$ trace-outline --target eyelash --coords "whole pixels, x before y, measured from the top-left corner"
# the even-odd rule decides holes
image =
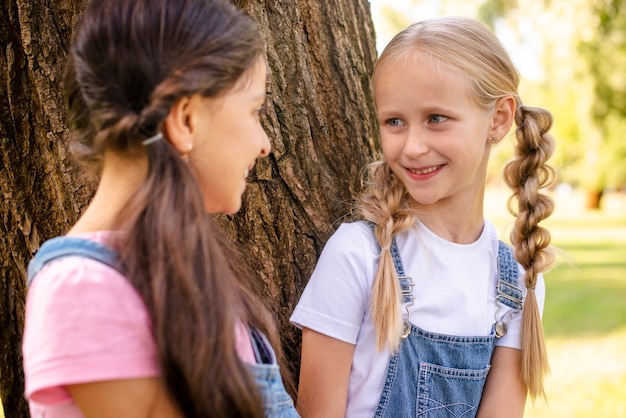
[[[385,120],[384,124],[391,126],[398,126],[398,124],[396,123],[402,122],[400,118],[392,118]]]
[[[428,121],[429,119],[429,123],[433,121],[433,119],[437,118],[439,119],[443,119],[438,122],[434,122],[432,123],[438,124],[443,122],[447,120],[448,119],[446,116],[440,115],[434,114],[436,115],[433,115],[429,116]]]
[[[448,120],[448,117],[441,115],[437,114],[433,114],[428,117],[428,123],[436,124],[440,124]],[[385,119],[384,124],[387,125],[394,127],[399,126],[400,123],[404,124],[404,120],[403,122],[400,118],[390,118],[386,120]],[[437,121],[434,120],[436,119]]]

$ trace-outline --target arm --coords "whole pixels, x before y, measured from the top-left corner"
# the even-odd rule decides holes
[[[495,347],[490,370],[486,382],[477,416],[480,418],[510,418],[523,417],[524,410],[526,399],[526,389],[521,378],[520,372],[521,362],[521,350],[505,347]]]
[[[297,410],[303,418],[319,417],[328,418],[343,418],[345,415],[352,358],[354,353],[354,345],[344,342],[304,327],[302,334],[302,353],[297,406]]]
[[[177,409],[166,390],[163,381],[159,378],[139,378],[135,379],[116,380],[86,383],[65,386],[82,412],[85,418],[116,418],[120,417],[135,418],[182,418],[182,414]]]

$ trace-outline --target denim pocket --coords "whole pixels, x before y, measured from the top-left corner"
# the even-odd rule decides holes
[[[490,366],[479,370],[450,368],[424,362],[419,365],[416,406],[416,417],[425,418],[474,417],[477,412],[483,389]]]

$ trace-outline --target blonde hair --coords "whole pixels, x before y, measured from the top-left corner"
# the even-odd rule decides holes
[[[517,91],[520,77],[504,47],[490,30],[475,20],[458,17],[446,17],[416,23],[396,35],[384,50],[375,66],[373,77],[374,84],[381,67],[418,56],[427,56],[437,63],[457,71],[465,76],[469,84],[469,92],[479,106],[490,107],[503,96],[514,96],[518,107],[515,116],[517,145],[514,159],[504,167],[504,179],[513,192],[507,208],[516,218],[511,238],[517,260],[526,270],[524,278],[528,291],[523,312],[522,355],[521,376],[531,396],[544,395],[543,378],[549,369],[538,305],[534,291],[538,275],[552,265],[553,255],[549,248],[550,233],[537,225],[553,212],[553,201],[539,190],[549,185],[553,177],[553,169],[546,164],[554,150],[554,141],[547,132],[551,128],[552,116],[547,110],[523,106]],[[378,161],[368,165],[366,186],[357,203],[357,213],[362,219],[375,223],[375,235],[382,250],[370,300],[373,320],[377,335],[377,349],[388,346],[392,353],[396,351],[400,343],[402,324],[399,284],[391,256],[387,250],[394,235],[414,227],[416,214],[410,209],[410,197],[401,182],[394,176],[386,162]],[[513,205],[517,200],[517,210]]]

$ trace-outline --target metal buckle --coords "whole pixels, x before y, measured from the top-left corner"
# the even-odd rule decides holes
[[[410,322],[409,323],[410,314],[409,307],[413,305],[415,300],[415,296],[413,294],[413,289],[415,285],[411,277],[407,276],[399,276],[398,279],[400,283],[401,291],[401,300],[405,305],[406,317],[403,322],[402,338],[407,338],[410,333],[411,329]]]
[[[495,337],[500,338],[507,333],[508,325],[512,319],[513,315],[518,313],[522,310],[523,302],[523,291],[518,287],[508,282],[499,279],[497,287],[498,292],[496,299],[497,310],[494,316],[496,321],[495,328]],[[498,320],[498,315],[504,304],[505,305],[512,309],[504,315]],[[510,295],[504,292],[505,289],[517,296]]]

